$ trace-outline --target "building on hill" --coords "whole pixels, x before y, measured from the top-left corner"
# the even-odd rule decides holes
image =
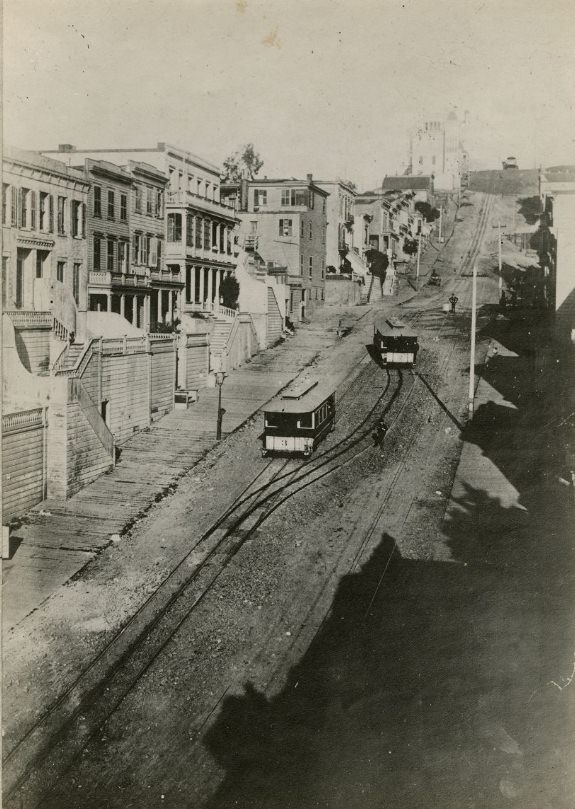
[[[23,310],[48,312],[58,321],[61,331],[80,335],[85,332],[88,303],[88,282],[86,228],[86,215],[89,187],[89,182],[82,173],[66,167],[60,162],[31,152],[5,147],[3,159],[3,187],[2,210],[3,243],[2,264],[2,307],[4,311]]]
[[[410,155],[408,173],[416,175],[430,175],[434,177],[435,187],[438,191],[456,192],[460,190],[463,177],[467,175],[468,167],[468,157],[462,143],[462,131],[467,121],[460,122],[456,113],[452,110],[445,120],[431,120],[423,122],[410,137]]]
[[[354,224],[355,232],[354,241],[361,252],[372,249],[388,253],[399,261],[406,258],[403,250],[406,240],[411,240],[420,235],[427,236],[431,227],[424,222],[422,216],[415,208],[416,190],[382,189],[357,195],[354,206],[355,218]],[[393,180],[403,178],[389,178]]]
[[[308,173],[306,180],[290,179],[274,179],[248,180],[224,185],[223,190],[226,199],[234,206],[240,221],[240,226],[238,239],[240,247],[257,255],[270,274],[275,267],[282,268],[282,279],[289,289],[288,316],[293,322],[298,322],[311,315],[316,307],[322,305],[325,299],[326,247],[327,204],[328,192],[313,181],[312,175]]]
[[[353,208],[356,192],[350,185],[340,180],[330,181],[319,181],[315,183],[321,188],[329,193],[326,204],[327,221],[326,226],[326,266],[338,270],[347,268],[345,259],[354,246],[353,241]]]
[[[152,214],[148,220],[148,196],[144,197],[145,187],[152,187],[154,182],[149,167],[143,177],[144,166],[152,167],[167,178],[163,223],[165,228],[165,254],[163,260],[150,269],[150,287],[162,293],[156,296],[156,311],[152,295],[150,305],[150,320],[170,321],[179,313],[210,312],[219,305],[219,286],[224,277],[233,273],[235,266],[233,243],[237,220],[232,206],[220,198],[220,171],[218,167],[184,149],[162,142],[155,147],[141,148],[82,150],[70,145],[62,145],[56,153],[59,158],[71,165],[84,158],[110,161],[126,168],[130,165],[134,174],[135,194],[140,184],[142,195],[138,203],[147,209],[133,212],[145,218],[140,224],[142,240],[138,267],[149,266],[150,254],[146,240],[148,236],[153,237],[153,231],[148,228],[155,216],[155,204],[152,197]]]
[[[434,183],[433,176],[429,175],[402,175],[400,176],[386,176],[383,181],[382,185],[382,189],[384,193],[395,191],[396,192],[414,192],[414,201],[428,202],[429,204],[433,204],[434,198]]]
[[[556,328],[558,336],[565,341],[575,342],[575,166],[562,166],[543,170],[540,175],[540,192],[543,210],[538,241],[538,252],[543,270],[549,277],[550,303],[555,313]]]

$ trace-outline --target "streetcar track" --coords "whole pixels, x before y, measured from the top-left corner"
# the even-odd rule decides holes
[[[251,487],[273,466],[282,465],[279,474],[292,459],[272,458],[252,479],[218,518],[204,533],[194,545],[159,584],[146,600],[121,628],[87,667],[80,672],[67,691],[58,698],[36,722],[13,746],[5,755],[3,759],[4,764],[8,763],[28,737],[49,715],[51,711],[57,708],[70,690],[75,686],[80,679],[90,671],[91,667],[98,659],[125,631],[149,602],[156,596],[161,587],[165,585],[173,574],[184,564],[197,549],[198,545],[212,533],[221,527],[223,523],[239,505],[259,491],[268,488],[274,481],[278,473],[273,474],[272,479],[255,491],[248,493]],[[347,396],[357,377],[350,381],[345,390],[340,396],[340,400]],[[363,356],[358,365],[363,365],[369,362],[369,356]],[[355,369],[342,381],[341,385],[345,384],[347,377],[354,376]],[[357,376],[362,375],[366,369],[362,369]],[[346,435],[341,441],[346,441]],[[315,459],[322,457],[318,455]]]
[[[127,637],[129,628],[158,595],[160,591],[196,550],[200,543],[213,536],[218,529],[226,527],[224,536],[217,539],[215,546],[191,574],[185,570],[185,579],[181,586],[168,595],[168,601],[154,617],[151,622],[139,629],[139,635],[99,681],[97,687],[87,693],[93,696],[101,695],[102,690],[121,669],[128,656],[138,652],[147,644],[153,631],[160,631],[160,621],[166,617],[171,609],[178,606],[188,585],[195,584],[200,573],[207,569],[209,563],[216,560],[225,539],[232,539],[231,548],[203,591],[193,602],[190,609],[185,609],[183,616],[146,663],[113,708],[102,719],[96,721],[96,728],[87,735],[81,733],[80,752],[93,736],[118,708],[171,640],[196,607],[211,590],[214,583],[225,570],[251,534],[287,500],[308,487],[353,461],[368,448],[363,448],[346,459],[312,477],[316,472],[348,452],[365,438],[368,433],[358,433],[361,426],[367,422],[389,389],[390,379],[374,406],[360,424],[352,432],[326,451],[307,460],[296,469],[284,472],[289,460],[272,472],[271,480],[248,493],[255,483],[264,476],[277,459],[272,459],[248,484],[226,511],[177,564],[138,610],[85,669],[81,672],[69,689],[60,696],[44,715],[14,746],[6,756],[5,761],[10,761],[26,742],[33,739],[41,727],[45,727],[50,716],[71,697],[76,686],[91,672],[96,672],[96,666],[120,637]],[[361,543],[350,569],[352,573],[364,552],[390,499],[397,480],[405,466],[405,460],[399,464],[384,500]],[[228,527],[223,525],[223,521],[248,500],[277,483],[290,477],[294,479],[271,492],[251,506]],[[468,266],[474,261],[480,250],[482,238],[486,228],[490,204],[486,204],[481,213],[478,231],[464,263]],[[84,692],[71,715],[49,740],[64,743],[64,732],[78,716],[87,696]],[[234,544],[232,535],[256,510],[262,510],[254,524]],[[8,790],[8,796],[25,781],[30,769],[27,765],[23,773]],[[415,385],[415,375],[414,382],[390,429],[399,421]],[[388,412],[401,390],[402,379],[400,374],[399,384],[384,412]],[[206,724],[229,689],[229,685],[203,722],[202,727]],[[54,751],[51,746],[48,751],[32,757],[35,763],[48,757]],[[353,389],[353,380],[340,398],[344,398]],[[48,788],[49,793],[62,778],[58,776]],[[300,469],[313,463],[317,464],[297,476]],[[285,491],[300,481],[306,481],[293,491]],[[78,752],[64,768],[64,772],[68,771],[72,762],[76,759]],[[415,440],[415,430],[410,439],[408,450]],[[334,567],[339,566],[345,548]],[[315,634],[319,631],[327,616],[324,617]],[[310,612],[315,608],[315,604],[322,596],[322,590]],[[389,564],[394,548],[386,565],[382,577]],[[350,436],[357,434],[351,443]],[[4,780],[6,785],[6,770],[4,770]],[[422,316],[424,312],[419,311],[416,315]],[[372,601],[378,592],[376,587]],[[445,316],[440,331],[445,324]],[[449,357],[454,349],[454,342]]]
[[[20,787],[29,775],[31,765],[49,756],[51,752],[50,744],[59,740],[67,728],[75,721],[87,699],[86,694],[93,696],[116,674],[129,655],[136,651],[180,597],[188,584],[196,581],[201,573],[222,554],[222,545],[256,509],[261,509],[264,503],[280,494],[280,490],[267,494],[263,500],[250,507],[230,527],[224,528],[223,524],[234,510],[229,507],[178,563],[138,610],[91,662],[41,718],[30,728],[5,757],[5,763],[13,760],[16,753],[27,745],[41,744],[37,739],[41,730],[57,725],[40,752],[32,755],[23,772],[14,778],[10,778],[10,772],[4,767],[5,794],[9,796]],[[213,537],[215,541],[202,560],[191,573],[182,568],[200,544]],[[267,517],[264,513],[244,537],[226,552],[219,574],[224,570],[246,540]],[[234,507],[239,508],[242,498],[249,499],[257,492],[247,493],[256,481],[278,460],[273,458],[244,489],[236,499]],[[291,459],[287,459],[272,475],[272,480],[260,488],[266,489],[281,476],[282,480],[298,471],[282,472]],[[120,640],[126,648],[115,661],[107,662],[106,658],[112,653]],[[157,610],[142,627],[135,625],[152,607]],[[56,711],[64,712],[68,704],[70,715],[58,724]],[[211,580],[203,595],[193,604],[194,609],[212,585]],[[160,596],[164,596],[164,603],[160,605],[155,604]],[[327,463],[343,453],[339,452],[323,463]],[[387,390],[388,385],[378,398],[377,405]],[[298,479],[315,472],[313,468]],[[135,628],[136,636],[130,641],[131,633]],[[346,436],[339,443],[345,443],[350,436]],[[329,450],[333,452],[338,449],[339,444]],[[84,687],[82,693],[78,693],[80,686]],[[218,536],[218,530],[222,531],[222,536]]]
[[[404,460],[400,462],[383,500],[362,539],[351,564],[348,569],[343,575],[349,575],[357,568],[389,502],[400,476],[405,469],[405,459],[416,438],[417,432],[414,428],[411,434],[407,449],[404,453]],[[348,552],[348,547],[344,545],[332,570],[332,574],[321,589],[301,624],[302,628],[293,640],[282,661],[283,665],[298,644],[302,635],[309,625],[310,618],[314,613],[318,605],[324,596],[337,572],[344,554]],[[395,544],[390,552],[364,615],[365,620],[371,608],[396,550]],[[480,217],[476,233],[480,232],[477,242],[477,250],[474,256],[469,256],[469,264],[480,251],[481,242],[487,226],[488,214]],[[331,613],[329,608],[323,615],[315,630],[311,636],[306,638],[306,645],[311,645],[321,630]],[[451,347],[441,366],[442,370],[450,360],[457,342],[454,338],[451,343]],[[275,681],[282,666],[279,665],[266,683],[266,690]],[[412,319],[406,318],[411,324],[430,309],[426,309],[413,313],[417,316]],[[487,195],[482,212],[491,208],[491,197]],[[448,317],[446,313],[437,332],[441,334]],[[394,420],[392,427],[397,424],[401,415],[401,411]],[[403,402],[402,411],[407,403]],[[414,386],[409,391],[410,396]]]

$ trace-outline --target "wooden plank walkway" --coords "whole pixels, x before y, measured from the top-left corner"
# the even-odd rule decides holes
[[[24,522],[13,534],[12,541],[17,548],[12,558],[3,564],[3,620],[5,628],[14,626],[82,568],[104,547],[110,543],[112,534],[119,534],[147,509],[162,492],[195,465],[215,443],[218,390],[201,389],[198,401],[185,411],[173,411],[147,429],[136,434],[121,446],[120,458],[115,468],[86,487],[67,501],[46,501],[28,512]],[[235,430],[292,379],[322,350],[336,341],[335,329],[328,328],[329,320],[323,317],[324,323],[302,328],[287,342],[261,353],[243,366],[229,373],[222,390],[222,405],[226,411],[223,423],[224,436]]]

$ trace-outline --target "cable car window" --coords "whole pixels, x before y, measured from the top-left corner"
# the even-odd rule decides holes
[[[290,419],[287,414],[279,413],[267,413],[265,416],[265,426],[273,428],[284,428],[289,425]]]
[[[307,414],[303,414],[300,418],[297,423],[298,428],[313,428],[313,414],[309,413]]]

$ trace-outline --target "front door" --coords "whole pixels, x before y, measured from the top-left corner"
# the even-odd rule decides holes
[[[23,308],[24,283],[24,258],[19,254],[17,258],[16,273],[15,308]]]

